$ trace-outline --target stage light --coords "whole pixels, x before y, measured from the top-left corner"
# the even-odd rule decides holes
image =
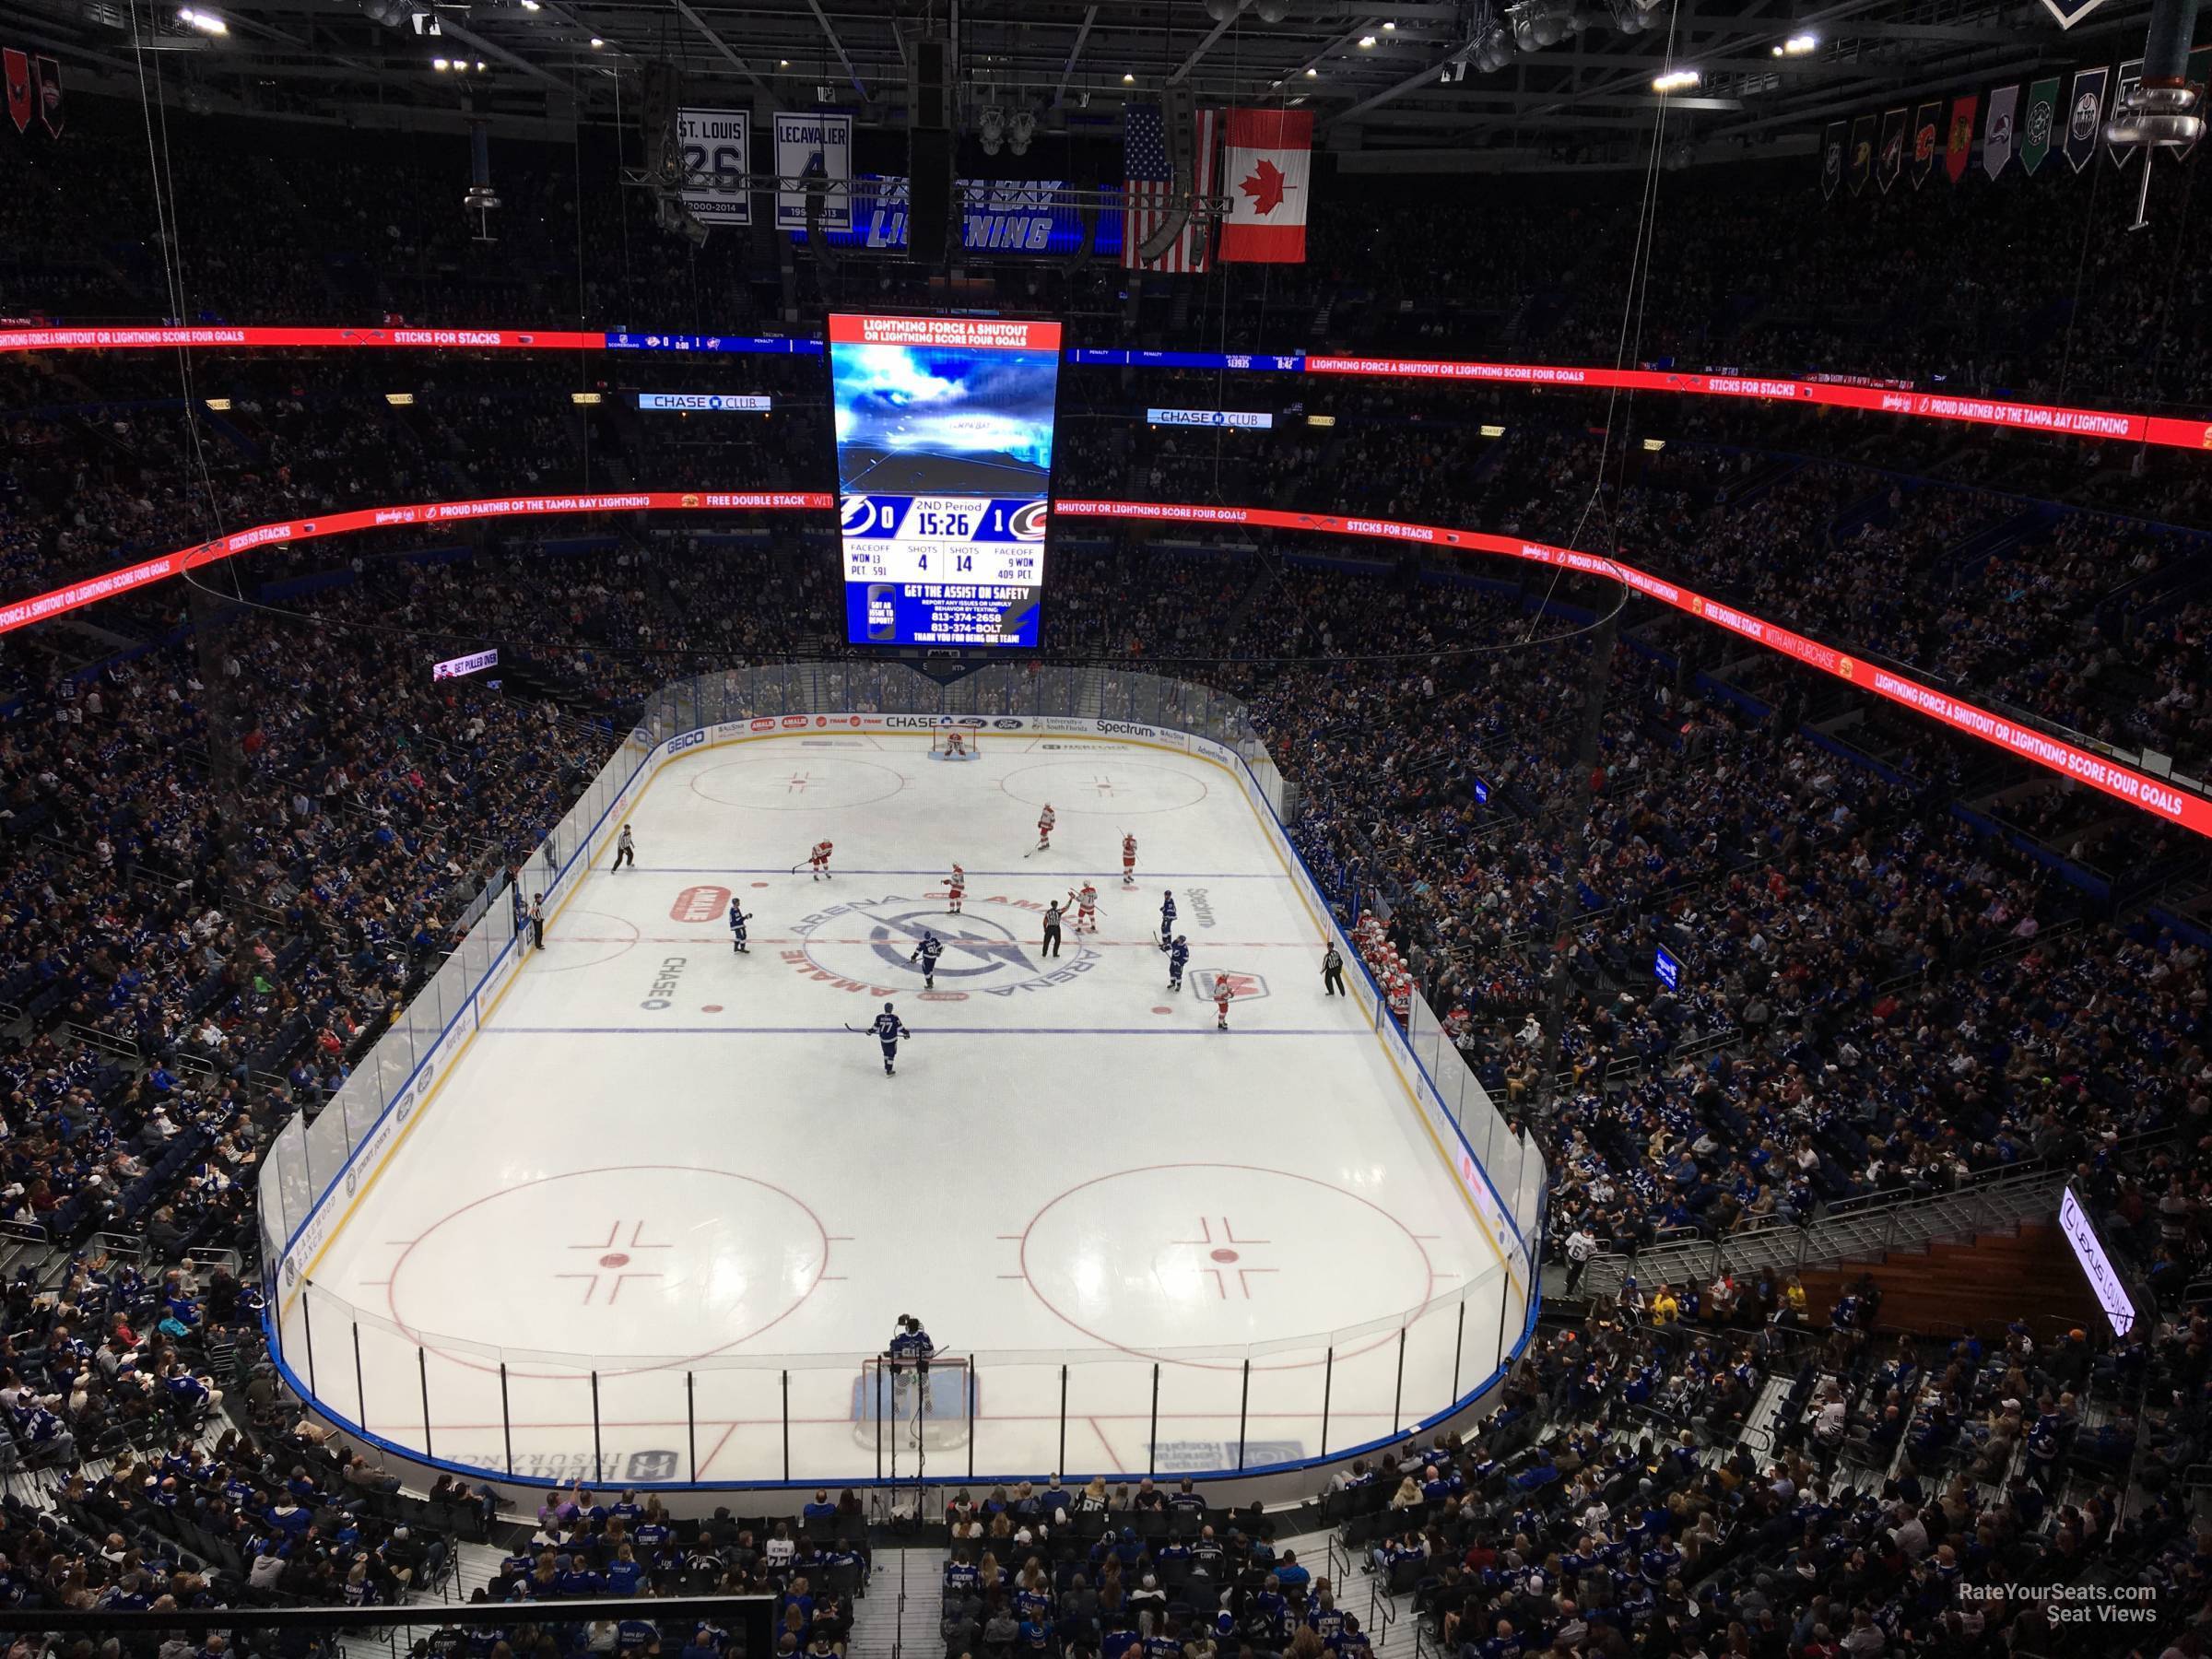
[[[1701,76],[1696,69],[1685,68],[1668,72],[1654,77],[1651,84],[1653,92],[1662,95],[1693,89],[1700,84]]]
[[[1573,22],[1572,10],[1555,0],[1520,0],[1519,4],[1508,7],[1506,15],[1511,21],[1515,44],[1524,52],[1533,52],[1556,43],[1566,37]]]
[[[217,14],[190,7],[181,7],[177,14],[179,20],[191,28],[213,36],[228,35],[226,20]]]
[[[1378,43],[1376,35],[1369,34],[1361,37],[1357,44],[1362,49],[1372,49]]]
[[[1792,56],[1805,55],[1816,51],[1819,43],[1817,37],[1808,33],[1801,33],[1791,37],[1783,42],[1778,50],[1782,55]]]

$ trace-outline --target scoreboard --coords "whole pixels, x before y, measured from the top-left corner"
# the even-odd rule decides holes
[[[975,318],[831,315],[829,329],[849,641],[854,643],[937,646],[1028,646],[1037,645],[1061,332],[1059,324]]]

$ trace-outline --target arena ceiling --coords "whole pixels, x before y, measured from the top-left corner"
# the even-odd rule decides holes
[[[1528,35],[1500,67],[1474,50],[1492,21],[1512,36],[1514,20],[1482,0],[1417,0],[1359,6],[1330,0],[206,0],[227,31],[211,35],[183,20],[174,0],[0,0],[0,34],[60,55],[94,87],[135,94],[147,46],[159,50],[164,92],[214,109],[259,109],[371,124],[447,126],[473,111],[517,132],[612,118],[618,90],[634,115],[643,66],[657,59],[680,68],[686,97],[751,100],[758,112],[819,105],[857,111],[864,124],[903,125],[914,41],[935,33],[954,47],[964,114],[988,104],[1031,110],[1042,133],[1113,136],[1123,100],[1186,86],[1201,105],[1297,100],[1315,112],[1320,145],[1350,168],[1539,166],[1623,159],[1645,148],[1661,100],[1651,83],[1665,68],[1695,68],[1701,84],[1666,99],[1669,140],[1710,159],[1745,150],[1810,149],[1821,122],[1871,109],[2140,52],[2149,0],[2107,0],[2069,32],[2042,0],[1532,0],[1559,38],[1530,50]],[[434,71],[438,56],[468,65],[460,75]]]

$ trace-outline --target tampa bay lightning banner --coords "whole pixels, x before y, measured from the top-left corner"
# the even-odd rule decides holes
[[[960,222],[961,245],[965,252],[1066,257],[1077,253],[1083,242],[1082,215],[1063,194],[1070,186],[1063,180],[998,181],[963,179],[954,182],[953,208]],[[897,250],[907,246],[908,180],[895,175],[859,174],[852,182],[851,229],[824,232],[829,245],[842,249]],[[1103,208],[1096,213],[1091,246],[1094,254],[1117,255],[1121,245],[1121,212]]]

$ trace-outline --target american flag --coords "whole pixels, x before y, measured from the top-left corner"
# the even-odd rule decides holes
[[[1124,199],[1121,264],[1124,267],[1170,273],[1202,273],[1206,271],[1212,227],[1196,218],[1154,263],[1146,265],[1137,251],[1170,214],[1173,196],[1173,182],[1161,107],[1153,103],[1131,103],[1124,107]],[[1211,196],[1216,174],[1215,147],[1218,111],[1196,111],[1192,176],[1196,195]]]

